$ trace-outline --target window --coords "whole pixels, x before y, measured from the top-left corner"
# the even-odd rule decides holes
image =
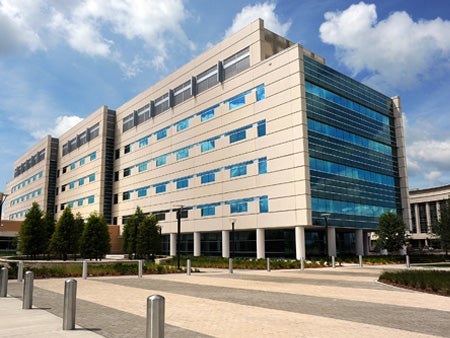
[[[264,158],[260,158],[258,161],[258,170],[259,174],[263,174],[267,173],[267,159],[265,156]]]
[[[265,99],[265,89],[264,85],[259,85],[256,89],[256,101],[261,101],[259,100]]]
[[[70,164],[70,169],[73,170],[76,168],[76,164],[75,163],[71,163],[73,164]]]
[[[201,152],[206,152],[215,148],[215,140],[211,139],[212,140],[206,140],[208,141],[201,142]]]
[[[229,110],[232,110],[241,106],[245,105],[246,101],[245,98],[245,94],[247,93],[244,93],[236,97],[229,100]]]
[[[124,154],[130,153],[131,151],[131,144],[127,145],[124,147]]]
[[[201,207],[201,215],[202,217],[209,216],[214,216],[215,214],[215,206],[214,206],[208,205],[210,206],[205,206]]]
[[[190,155],[189,154],[188,148],[183,148],[185,149],[182,149],[178,151],[176,157],[177,155],[177,160],[182,160],[180,159],[186,158]]]
[[[93,196],[89,196],[88,199],[88,203],[90,204],[94,203],[94,196],[92,195]]]
[[[93,153],[89,155],[90,157],[90,161],[92,161],[96,159],[96,152]],[[120,156],[120,152],[119,150],[119,154]]]
[[[213,172],[209,172],[201,174],[201,183],[204,184],[212,182],[216,181],[215,180],[215,173]]]
[[[245,201],[234,201],[230,203],[230,213],[240,213],[247,212],[248,210],[248,203]]]
[[[120,157],[120,149],[116,149],[115,152],[115,159],[121,158]]]
[[[189,126],[189,119],[186,119],[181,121],[176,124],[177,132],[179,132],[183,130],[188,128]]]
[[[266,134],[266,121],[264,120],[258,122],[257,129],[258,137],[265,136]]]
[[[113,202],[114,204],[118,204],[118,194],[114,194],[113,198]]]
[[[167,129],[164,129],[159,131],[155,134],[157,135],[157,140],[159,140],[166,137],[167,135]]]
[[[148,163],[146,162],[144,163],[140,163],[138,166],[138,171],[141,172],[146,171],[148,167]]]
[[[166,192],[166,184],[158,184],[160,185],[156,185],[155,188],[156,188],[156,192],[157,194],[160,193]]]
[[[237,164],[239,165],[234,165],[230,167],[230,177],[235,177],[242,176],[247,174],[247,165],[245,164]]]
[[[165,165],[167,162],[167,155],[162,155],[164,156],[161,156],[155,159],[156,163],[157,168],[159,166]]]
[[[259,199],[259,205],[260,213],[267,213],[268,211],[268,197],[266,196],[261,196]]]
[[[81,200],[78,200],[78,206],[82,206],[83,204],[83,199],[79,199]]]
[[[62,170],[63,174],[67,172],[67,166],[66,166],[64,167],[63,168],[63,172]]]
[[[119,171],[116,171],[114,174],[114,180],[116,183],[119,179]]]
[[[85,158],[81,158],[83,159],[80,159],[79,164],[81,166],[85,164]]]
[[[61,187],[61,191],[64,192],[66,187],[66,185],[62,185]]]
[[[241,129],[236,131],[231,134],[230,133],[230,137],[229,142],[232,143],[237,142],[246,138],[246,131],[245,129]]]
[[[208,120],[213,118],[215,115],[214,107],[200,114],[201,118],[201,122],[204,122]]]
[[[84,178],[80,178],[78,182],[79,186],[85,185],[84,184]]]
[[[187,188],[188,186],[188,179],[186,178],[182,178],[184,179],[180,179],[176,181],[176,188],[179,189]]]
[[[70,182],[69,184],[69,188],[72,189],[74,189],[75,185],[75,182]]]
[[[125,191],[127,192],[123,192],[122,197],[123,200],[128,200],[130,199],[130,195],[129,191]]]
[[[95,173],[91,174],[89,176],[89,182],[91,182],[95,181]]]
[[[131,175],[131,168],[125,168],[124,171],[123,176],[126,177]]]
[[[139,147],[143,147],[148,145],[148,137],[144,138],[140,140],[139,141]]]
[[[145,188],[141,188],[139,189],[138,190],[138,197],[143,197],[147,196],[147,189]]]

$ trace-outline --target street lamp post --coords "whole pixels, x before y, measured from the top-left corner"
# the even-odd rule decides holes
[[[235,224],[236,220],[234,219],[231,220],[232,228],[232,249],[231,258],[234,258],[235,254]]]
[[[321,216],[324,217],[325,225],[325,230],[326,248],[326,256],[329,257],[329,249],[328,244],[329,246],[328,239],[329,241],[328,234],[328,220],[331,214],[329,213],[322,213]]]

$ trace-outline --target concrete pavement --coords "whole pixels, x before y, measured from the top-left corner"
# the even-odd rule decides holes
[[[400,289],[380,284],[376,280],[383,267],[367,267],[347,266],[341,268],[260,271],[236,270],[230,275],[227,270],[207,270],[203,273],[159,275],[146,275],[141,280],[135,276],[78,279],[76,323],[85,329],[57,332],[55,336],[70,335],[117,337],[143,337],[145,333],[146,298],[155,293],[165,297],[166,337],[385,337],[450,337],[450,298]],[[35,280],[34,304],[57,322],[47,325],[49,334],[62,327],[62,307],[64,287],[64,279]],[[8,332],[1,323],[0,337],[27,337],[36,329],[21,323],[29,321],[29,314],[44,312],[38,309],[21,310],[21,301],[9,298],[0,298],[0,322],[4,319],[4,312],[8,312],[15,306],[14,315],[8,316]],[[21,297],[21,284],[11,280],[8,287],[9,295]],[[51,337],[47,334],[41,336]]]

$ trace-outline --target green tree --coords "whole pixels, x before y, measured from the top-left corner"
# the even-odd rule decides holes
[[[55,223],[54,216],[51,212],[46,212],[43,219],[45,232],[45,239],[46,243],[45,246],[46,250],[45,253],[49,253],[50,244],[52,236],[55,230]]]
[[[144,218],[143,222],[139,225],[138,229],[137,240],[137,252],[138,257],[143,258],[149,259],[150,257],[160,253],[161,247],[161,229],[155,216],[153,215],[149,215]]]
[[[67,260],[68,254],[78,253],[75,250],[79,243],[74,243],[73,240],[75,238],[74,234],[75,226],[75,220],[71,209],[68,205],[64,210],[58,221],[54,232],[51,240],[50,247],[51,252],[63,258],[63,260]]]
[[[406,227],[402,217],[390,211],[381,214],[378,222],[378,232],[377,247],[381,249],[385,249],[391,253],[400,250],[406,244],[407,240],[406,233]]]
[[[137,234],[139,226],[143,221],[145,217],[140,207],[138,206],[133,216],[129,217],[126,222],[123,229],[122,236],[122,245],[124,252],[130,255],[136,254],[137,244]]]
[[[72,249],[76,252],[80,252],[81,240],[82,234],[84,230],[85,226],[85,222],[83,218],[82,217],[81,213],[78,212],[74,220],[74,229],[72,239],[74,243],[74,248]]]
[[[43,213],[40,208],[39,204],[37,202],[33,202],[32,206],[25,215],[25,219],[20,230],[19,235],[20,251],[24,254],[31,257],[31,258],[35,259],[37,255],[45,253],[47,248],[45,225],[43,217]]]
[[[448,251],[450,248],[450,198],[443,203],[440,204],[440,217],[432,226],[433,235],[439,238],[441,243],[441,247],[445,250],[446,255],[448,255]]]
[[[83,258],[94,259],[102,259],[106,254],[110,252],[110,235],[108,230],[108,226],[103,216],[94,212],[90,214],[90,215],[84,228],[81,238],[81,254]]]

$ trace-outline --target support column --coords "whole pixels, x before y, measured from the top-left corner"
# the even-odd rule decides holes
[[[364,251],[363,247],[364,245],[363,234],[363,230],[361,229],[357,229],[356,231],[355,229],[356,249],[356,255],[360,256],[364,255]]]
[[[199,232],[194,232],[193,237],[194,243],[194,256],[196,256],[196,257],[201,255],[201,233]]]
[[[257,259],[264,259],[265,257],[265,230],[260,228],[259,228],[257,229],[256,230],[256,239],[257,255]]]
[[[176,247],[177,243],[176,237],[177,239],[177,234],[175,233],[170,233],[170,255],[172,256],[176,256]]]
[[[222,231],[222,257],[227,258],[231,257],[230,256],[230,231],[226,230]]]
[[[305,227],[301,226],[296,226],[295,229],[295,238],[296,254],[296,258],[297,260],[301,260],[302,258],[306,258],[305,241]]]
[[[426,204],[426,215],[427,231],[430,232],[431,232],[432,223],[431,221],[431,217],[430,206],[428,202]]]
[[[368,256],[369,255],[370,243],[370,232],[363,231],[363,248],[364,256]]]
[[[328,255],[337,257],[336,256],[337,251],[336,250],[336,238],[335,227],[328,227],[327,230],[327,236],[328,244],[327,242],[328,248]]]

